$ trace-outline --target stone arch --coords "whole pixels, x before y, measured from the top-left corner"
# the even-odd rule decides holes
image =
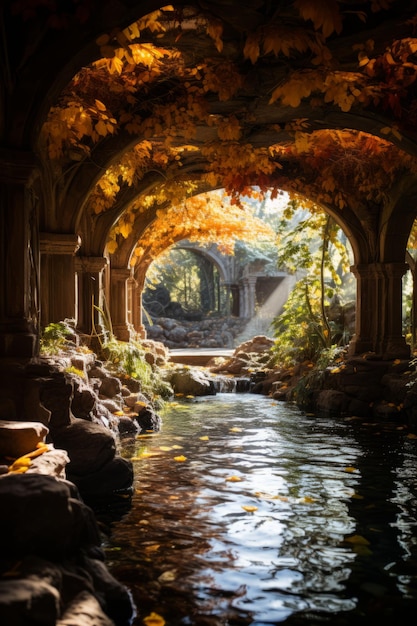
[[[9,300],[1,312],[1,346],[4,351],[36,352],[37,324],[38,272],[31,260],[42,250],[44,257],[41,275],[53,285],[52,268],[60,264],[62,276],[74,275],[74,266],[86,269],[86,284],[90,284],[101,264],[109,265],[104,251],[107,232],[123,209],[122,197],[108,215],[97,218],[92,226],[84,209],[86,195],[102,169],[127,147],[126,139],[119,137],[106,141],[83,162],[77,176],[75,164],[62,189],[62,203],[49,207],[45,179],[34,180],[34,172],[43,171],[32,155],[37,151],[39,131],[51,105],[55,104],[63,88],[77,71],[97,57],[96,37],[106,32],[124,27],[146,13],[159,7],[154,0],[129,2],[129,7],[117,7],[109,0],[102,0],[92,19],[81,25],[70,15],[68,30],[62,33],[42,28],[42,17],[38,15],[25,24],[6,7],[2,14],[6,33],[22,32],[22,42],[36,41],[37,47],[33,50],[11,46],[11,54],[2,66],[4,76],[15,75],[16,79],[2,95],[4,102],[1,129],[3,150],[1,154],[3,197],[7,212],[3,212],[2,227],[11,231],[10,244],[6,240],[2,253],[2,266],[6,269],[14,255],[11,245],[19,252],[15,265],[24,268],[16,276],[14,295],[9,280],[2,281]],[[217,3],[210,8],[224,21],[226,29],[224,56],[245,65],[247,82],[243,91],[228,101],[209,96],[208,101],[215,115],[239,114],[246,106],[253,116],[245,118],[244,137],[256,146],[270,145],[272,134],[281,143],[289,140],[285,122],[295,118],[309,120],[309,131],[350,127],[380,136],[402,124],[401,133],[391,131],[390,140],[410,154],[416,155],[414,126],[406,120],[398,121],[393,110],[357,104],[348,114],[335,104],[313,107],[306,97],[295,107],[267,105],[271,90],[285,78],[282,64],[271,57],[252,68],[247,60],[236,54],[236,37],[242,39],[242,32],[249,32],[254,25],[253,16],[261,21],[272,18],[265,3],[249,14],[239,7],[234,19],[239,21],[239,28]],[[398,300],[399,267],[390,264],[404,262],[406,225],[411,225],[415,196],[414,175],[406,174],[397,182],[395,191],[407,198],[407,205],[393,194],[382,209],[368,210],[366,198],[349,213],[345,210],[343,219],[351,233],[358,272],[371,268],[376,272],[364,279],[379,304],[390,294]],[[406,19],[412,14],[413,4],[408,2],[391,8],[389,17],[383,12],[361,27],[360,40],[373,39],[377,48],[384,50],[388,40],[407,35]],[[405,355],[398,333],[398,312],[389,313],[395,320],[395,330],[381,320],[377,323],[378,333],[359,343],[387,356],[394,352],[386,347],[387,341]],[[350,20],[343,33],[335,35],[328,43],[341,68],[349,71],[355,61],[349,47],[355,35]],[[209,38],[189,38],[188,34],[179,43],[184,52],[203,55],[216,49]],[[198,129],[195,145],[200,146],[216,132],[207,125]],[[30,230],[11,218],[17,206],[25,216],[24,222],[33,226]],[[37,31],[46,33],[40,39],[32,37]],[[45,194],[39,201],[34,198],[39,190]],[[288,172],[290,179],[294,163],[289,163]],[[180,8],[185,4],[180,0],[174,4]],[[393,237],[396,230],[402,237]],[[34,76],[38,82],[33,90]],[[396,288],[387,287],[393,281]]]

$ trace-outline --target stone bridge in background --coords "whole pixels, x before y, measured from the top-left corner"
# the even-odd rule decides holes
[[[248,263],[242,264],[236,256],[222,254],[215,244],[205,247],[189,241],[182,241],[174,247],[188,250],[209,260],[218,269],[220,280],[228,295],[227,300],[230,304],[230,310],[225,313],[248,321],[247,326],[239,338],[243,341],[258,334],[267,334],[273,318],[280,314],[296,281],[296,277],[278,269],[271,273],[265,269],[267,260],[260,258]]]
[[[222,254],[216,245],[204,246],[187,241],[182,241],[174,247],[184,249],[204,258],[217,268],[221,284],[226,292],[226,300],[229,304],[229,309],[217,313],[223,316],[223,332],[218,327],[220,319],[213,317],[210,338],[203,339],[203,345],[209,346],[220,345],[237,345],[251,337],[262,334],[271,335],[270,325],[273,319],[280,314],[297,278],[282,271],[267,272],[265,268],[267,260],[260,258],[244,264],[235,256]],[[201,333],[202,324],[180,321],[181,330],[171,322],[163,319],[163,314],[155,319],[156,327],[149,327],[144,320],[148,336],[158,340],[162,339],[172,348],[178,340],[185,348],[194,332]],[[224,340],[223,336],[232,333],[234,342]],[[175,314],[167,313],[165,317],[179,319]],[[157,328],[160,323],[164,327],[163,334]],[[209,321],[205,319],[204,324],[204,331],[208,331],[206,327]],[[230,320],[234,320],[232,329]],[[180,338],[181,331],[185,336]]]

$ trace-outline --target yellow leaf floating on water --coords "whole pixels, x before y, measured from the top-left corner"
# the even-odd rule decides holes
[[[172,450],[172,446],[161,446],[158,448],[162,451],[170,451]]]
[[[202,436],[198,438],[202,441],[208,441],[209,439],[210,438],[206,435],[207,436]]]
[[[242,480],[239,476],[233,475],[232,476],[226,477],[226,479],[224,480],[231,482],[238,482]]]
[[[358,471],[357,468],[351,467],[348,467],[344,468],[344,470],[345,472],[354,473]]]
[[[160,546],[160,544],[153,544],[151,545],[145,546],[145,552],[150,553],[148,552],[153,552],[159,550]]]
[[[258,510],[258,508],[257,506],[249,505],[242,505],[242,509],[243,509],[247,512],[254,512],[254,511]]]
[[[242,429],[238,427],[233,427],[229,429],[231,433],[232,432],[242,432]]]
[[[143,619],[143,623],[147,626],[165,626],[166,623],[163,617],[158,614],[154,612],[150,612],[152,613]]]
[[[300,498],[300,502],[303,503],[314,503],[315,501],[315,499],[309,496],[305,496],[305,497]]]
[[[168,570],[164,572],[158,577],[158,581],[161,583],[167,583],[175,581],[177,577],[177,570],[175,569],[173,570]]]
[[[344,541],[358,545],[370,545],[370,542],[364,537],[360,535],[353,535],[345,538]]]
[[[144,451],[140,453],[140,458],[149,458],[156,455],[155,454],[155,453],[148,451]]]
[[[177,462],[183,462],[187,460],[187,457],[183,455],[179,455],[179,456],[174,457],[174,460]]]
[[[352,544],[352,548],[355,553],[361,556],[368,556],[372,554],[372,552],[369,548],[370,543],[367,539],[360,535],[353,535],[353,536],[345,538],[344,541],[346,543]]]

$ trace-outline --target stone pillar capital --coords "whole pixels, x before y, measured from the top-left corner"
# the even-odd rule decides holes
[[[106,257],[95,257],[75,256],[75,268],[78,273],[99,273],[108,265],[108,261]]]
[[[116,268],[112,267],[111,270],[111,275],[112,279],[119,281],[128,280],[131,276],[131,270],[127,268]]]
[[[80,247],[81,243],[81,239],[78,235],[70,233],[69,234],[63,233],[40,233],[40,250],[41,254],[68,255],[74,255]]]

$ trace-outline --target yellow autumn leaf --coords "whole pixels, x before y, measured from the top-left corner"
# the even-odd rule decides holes
[[[351,467],[348,467],[344,468],[344,471],[350,473],[354,473],[358,471],[357,468]]]
[[[243,52],[245,58],[250,59],[253,64],[255,64],[259,57],[260,53],[260,45],[259,38],[256,34],[252,34],[248,36],[247,40],[246,40]]]
[[[104,103],[97,99],[95,99],[95,105],[97,109],[97,110],[102,111],[106,111],[106,107]]]
[[[294,3],[295,8],[298,10],[302,18],[307,21],[312,20],[315,30],[321,30],[323,34],[326,38],[334,32],[339,33],[342,31],[342,18],[339,9],[339,5],[337,0],[314,0],[314,3],[309,0],[296,0]]]
[[[143,451],[145,452],[141,452],[139,456],[141,457],[139,458],[152,458],[150,457],[155,456],[155,453],[147,451]]]
[[[145,546],[145,552],[149,553],[150,552],[154,552],[160,549],[160,544],[151,544],[153,545],[149,545]]]
[[[233,475],[232,476],[226,477],[226,479],[224,480],[231,482],[238,482],[242,480],[239,476]]]
[[[111,240],[107,242],[107,250],[109,254],[114,254],[114,253],[117,249],[118,245],[116,241],[115,240]]]
[[[154,612],[151,612],[150,614],[143,619],[143,623],[147,626],[165,626],[166,623],[163,617],[158,614]]]
[[[209,439],[210,438],[206,435],[204,436],[199,437],[200,440],[203,441],[208,441]]]
[[[215,44],[216,48],[219,53],[222,52],[223,46],[223,42],[221,38],[223,31],[223,23],[219,20],[215,19],[211,19],[206,28],[207,33],[213,40]]]
[[[108,129],[106,124],[103,120],[99,120],[95,126],[94,128],[98,135],[103,137],[107,135],[108,133]]]
[[[183,462],[187,460],[187,457],[183,455],[179,455],[179,456],[174,457],[174,460],[177,462]]]
[[[9,471],[21,470],[23,468],[29,469],[28,468],[31,464],[31,459],[27,456],[23,456],[18,458],[13,462],[9,468]]]
[[[353,535],[345,538],[344,541],[350,543],[358,545],[366,545],[364,546],[370,545],[370,542],[364,537],[360,535]]]
[[[231,432],[242,432],[242,429],[238,427],[233,427],[228,430]]]
[[[242,509],[243,509],[247,512],[253,512],[259,509],[257,508],[259,507],[252,505],[242,505]]]

